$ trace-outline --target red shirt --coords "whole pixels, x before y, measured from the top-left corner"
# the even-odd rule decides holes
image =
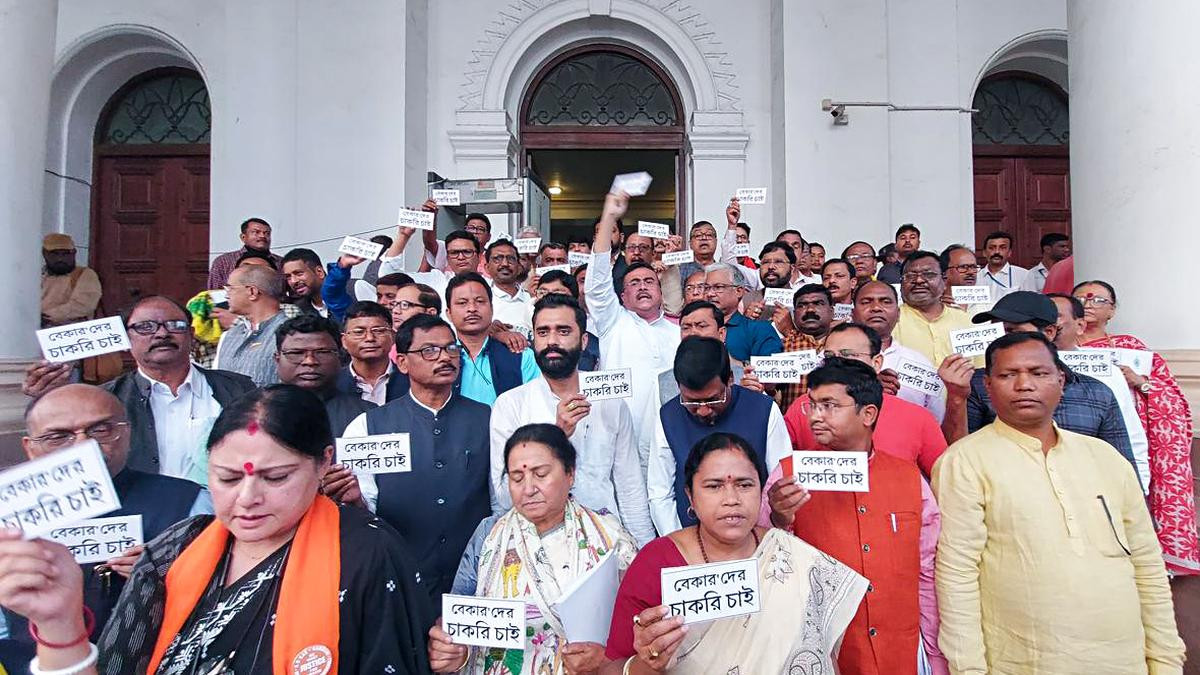
[[[917,463],[926,476],[930,475],[935,462],[947,448],[947,443],[936,420],[928,410],[915,404],[885,393],[884,402],[873,433],[874,444],[876,448],[893,456]],[[810,429],[807,414],[810,396],[806,393],[791,404],[784,417],[794,450],[828,449],[816,441]]]
[[[1043,290],[1045,294],[1055,293],[1068,295],[1072,294],[1074,286],[1074,275],[1073,256],[1069,256],[1049,269]]]

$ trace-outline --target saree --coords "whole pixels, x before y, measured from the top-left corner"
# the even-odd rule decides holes
[[[1197,538],[1193,475],[1190,458],[1193,429],[1190,406],[1162,356],[1154,352],[1149,380],[1151,389],[1149,395],[1131,389],[1136,408],[1146,433],[1150,468],[1149,505],[1167,568],[1172,574],[1189,575],[1200,574],[1200,543]],[[1146,345],[1136,337],[1125,335],[1110,335],[1081,344],[1085,348],[1123,348],[1149,351]]]
[[[615,516],[586,509],[572,498],[566,504],[563,525],[540,536],[532,523],[512,508],[499,519],[484,541],[479,561],[477,597],[522,598],[526,603],[526,645],[524,650],[472,648],[467,673],[497,675],[560,675],[566,671],[558,650],[567,644],[566,633],[552,606],[571,582],[591,569],[607,555],[616,555],[619,570],[623,573],[636,555],[637,545]]]

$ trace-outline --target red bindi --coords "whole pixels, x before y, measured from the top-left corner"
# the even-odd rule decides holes
[[[252,476],[254,475],[254,465],[250,462],[246,462],[243,466],[246,474]]]
[[[246,425],[246,430],[248,434],[253,435],[259,430],[259,426],[256,420],[252,420]]]

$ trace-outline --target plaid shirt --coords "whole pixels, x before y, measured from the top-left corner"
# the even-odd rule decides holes
[[[803,375],[799,383],[778,384],[775,397],[781,409],[785,414],[793,402],[808,392],[807,375]],[[809,350],[824,351],[825,336],[818,339],[801,332],[797,332],[783,338],[783,352],[789,352]]]

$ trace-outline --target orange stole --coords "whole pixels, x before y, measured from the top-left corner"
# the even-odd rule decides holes
[[[318,495],[299,523],[281,584],[273,636],[272,671],[275,675],[323,675],[337,672],[339,634],[340,530],[338,507],[328,498]],[[163,621],[146,674],[155,674],[168,646],[183,627],[208,585],[224,552],[229,531],[219,520],[214,520],[181,554],[169,568],[166,578],[166,603]]]
[[[846,630],[838,658],[841,675],[915,675],[917,671],[917,651],[920,638],[918,589],[920,569],[921,476],[917,465],[876,450],[869,460],[870,492],[812,492],[811,500],[797,511],[792,531],[800,538],[863,575],[871,583],[857,612]],[[783,476],[793,475],[792,460],[790,455],[780,462]],[[891,514],[896,516],[896,532],[892,531]]]

